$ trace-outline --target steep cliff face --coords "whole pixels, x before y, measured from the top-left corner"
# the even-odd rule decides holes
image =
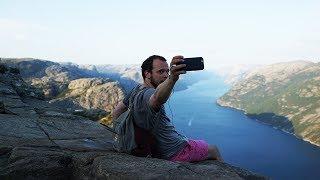
[[[217,101],[218,104],[242,110],[246,112],[249,116],[257,118],[262,121],[285,130],[298,136],[305,140],[320,146],[320,63],[315,63],[303,61],[295,61],[297,62],[280,63],[258,68],[247,73],[242,80],[237,83],[224,95]]]
[[[59,97],[49,102],[54,103],[58,103],[62,105],[63,102],[72,100],[75,104],[88,109],[101,109],[106,111],[111,112],[119,102],[123,100],[124,96],[124,93],[118,82],[113,82],[107,79],[99,78],[80,78],[82,79],[77,79],[70,82],[67,89],[59,95]]]
[[[265,179],[265,177],[261,176],[240,168],[232,166],[228,164],[215,161],[206,161],[199,163],[176,163],[160,159],[136,157],[127,154],[114,152],[112,144],[112,133],[98,123],[83,117],[69,113],[65,108],[61,108],[42,100],[41,94],[37,94],[32,87],[25,83],[19,75],[11,73],[0,65],[0,179],[118,179],[227,179]],[[87,87],[98,86],[104,84],[103,80],[91,79],[89,80],[81,80],[70,85],[71,90],[79,92]]]
[[[30,84],[38,88],[43,90],[44,94],[47,99],[53,98],[66,89],[71,80],[76,78],[77,77],[71,75],[66,68],[63,67],[59,65],[54,65],[47,67],[45,70],[45,74],[43,77],[39,78],[31,78],[33,77],[27,78],[27,80],[32,83]]]

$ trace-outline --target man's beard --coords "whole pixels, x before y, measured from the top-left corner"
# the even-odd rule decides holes
[[[156,89],[157,87],[160,83],[159,84],[155,81],[153,77],[151,76],[150,82]]]

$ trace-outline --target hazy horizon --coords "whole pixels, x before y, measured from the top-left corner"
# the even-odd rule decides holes
[[[147,1],[143,0],[131,2],[101,1],[97,0],[89,1],[78,0],[62,1],[26,1],[2,0],[0,4],[0,37],[2,42],[0,46],[0,56],[6,58],[22,58],[27,57],[58,62],[70,62],[78,64],[111,64],[115,65],[122,64],[139,64],[149,56],[155,54],[162,55],[170,61],[172,56],[179,54],[189,57],[203,56],[208,69],[223,65],[240,64],[271,64],[275,63],[302,60],[306,61],[319,62],[320,56],[319,48],[320,44],[320,24],[316,19],[320,19],[320,2],[315,0],[303,1],[294,0],[274,1],[210,1],[206,0],[200,1]]]
[[[0,57],[0,58],[7,59],[35,59],[47,61],[50,61],[58,63],[72,63],[80,65],[104,65],[121,66],[140,65],[142,64],[143,60],[140,61],[142,62],[132,63],[127,63],[123,64],[117,63],[100,63],[96,64],[90,63],[79,63],[72,61],[58,61],[54,59],[47,59],[31,57]],[[311,62],[316,63],[320,63],[320,61],[302,60],[302,59],[301,60],[297,60],[281,61],[277,62],[253,63],[252,64],[246,63],[220,63],[216,65],[219,67],[227,66],[240,65],[248,65],[252,66],[277,64],[278,63],[287,63],[301,61]],[[170,63],[171,59],[167,59],[167,62]],[[215,67],[210,66],[210,69],[215,68]],[[205,66],[206,64],[207,60],[205,58]]]

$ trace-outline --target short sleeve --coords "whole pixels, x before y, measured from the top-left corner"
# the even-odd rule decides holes
[[[151,96],[155,93],[155,89],[154,88],[150,88],[146,90],[143,96],[143,100],[144,106],[145,106],[147,111],[148,111],[148,113],[152,114],[156,114],[157,112],[150,106],[149,101]]]
[[[133,92],[135,88],[133,88],[125,97],[123,100],[123,102],[128,108],[129,106],[129,101],[130,97]]]

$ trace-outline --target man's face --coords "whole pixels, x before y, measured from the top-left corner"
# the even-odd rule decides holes
[[[166,61],[162,61],[158,59],[155,59],[153,62],[153,68],[150,75],[151,75],[150,81],[151,79],[151,83],[156,89],[156,87],[167,79],[169,72],[169,67]]]

